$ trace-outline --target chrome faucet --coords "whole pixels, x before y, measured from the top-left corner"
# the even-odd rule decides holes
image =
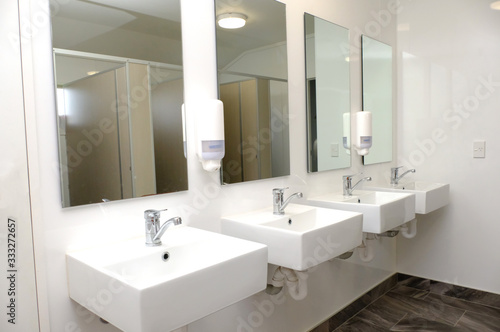
[[[354,174],[355,175],[349,175],[343,176],[343,195],[346,196],[351,196],[353,191],[361,182],[366,181],[370,181],[373,179],[370,177],[365,177],[359,180],[356,184],[352,185],[352,178],[358,174]],[[358,173],[361,174],[363,173]]]
[[[175,217],[170,219],[166,221],[160,226],[160,215],[162,211],[166,211],[166,209],[162,210],[148,210],[144,211],[145,225],[146,246],[157,246],[162,245],[161,238],[167,229],[172,225],[178,225],[183,223],[180,217]]]
[[[395,167],[391,168],[391,178],[390,183],[394,186],[398,185],[400,179],[410,172],[415,173],[416,171],[415,169],[411,169],[407,171],[400,175],[399,174],[399,169],[403,167],[404,166],[398,166],[400,167]]]
[[[284,201],[284,191],[289,188],[277,188],[273,189],[273,214],[278,215],[282,215],[284,214],[284,210],[285,208],[293,198],[297,197],[298,198],[302,198],[303,196],[302,192],[298,192],[293,194]]]

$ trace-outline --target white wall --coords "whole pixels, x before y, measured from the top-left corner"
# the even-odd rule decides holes
[[[314,21],[314,38],[312,42],[314,46],[314,51],[308,54],[307,61],[313,61],[315,65],[314,74],[316,81],[316,117],[317,137],[316,141],[317,155],[317,169],[321,171],[333,169],[350,165],[351,157],[343,146],[342,139],[344,135],[343,124],[343,113],[350,112],[349,65],[345,58],[349,56],[348,41],[349,35],[348,30],[337,26],[323,20],[315,20]],[[337,144],[338,150],[337,156],[333,157],[331,152],[333,144]]]
[[[26,153],[26,142],[24,120],[23,89],[20,42],[18,38],[19,26],[18,5],[14,0],[0,4],[0,46],[1,52],[0,59],[4,65],[2,69],[2,79],[0,83],[0,98],[2,105],[0,112],[0,150],[2,155],[0,159],[0,266],[1,273],[0,284],[0,330],[9,332],[38,331],[39,327],[38,322],[35,281],[35,273],[31,227],[31,221]]]
[[[500,143],[498,139],[498,125],[500,121],[500,68],[498,61],[500,54],[500,11],[490,10],[488,0],[473,1],[461,0],[429,1],[417,1],[403,0],[405,9],[399,17],[400,86],[399,95],[399,155],[401,164],[410,164],[418,170],[413,176],[418,179],[449,183],[451,193],[449,206],[424,217],[420,217],[418,235],[413,241],[398,239],[398,269],[403,272],[493,292],[500,293],[500,260],[498,241],[500,226],[496,202],[500,180],[498,173]],[[486,159],[472,159],[472,142],[481,139],[486,141]]]
[[[217,175],[205,173],[196,159],[194,151],[194,114],[190,109],[198,100],[217,97],[213,2],[204,0],[182,0],[183,8],[189,8],[190,15],[183,15],[183,57],[185,80],[185,101],[188,112],[187,120],[189,191],[178,193],[62,209],[60,201],[55,104],[52,88],[53,84],[49,25],[39,20],[32,40],[27,40],[25,60],[32,75],[26,75],[27,84],[32,84],[34,88],[27,96],[27,114],[29,158],[36,251],[37,253],[40,303],[43,308],[42,331],[117,331],[114,327],[100,323],[94,316],[71,301],[67,293],[64,255],[66,251],[108,241],[143,235],[143,210],[169,208],[168,216],[181,215],[186,225],[219,232],[221,216],[242,211],[265,207],[271,204],[271,188],[290,185],[290,192],[303,191],[306,197],[341,190],[341,176],[365,169],[365,174],[383,182],[393,163],[362,167],[360,157],[353,155],[352,168],[315,174],[307,174],[303,15],[305,11],[351,29],[352,52],[351,61],[351,109],[358,112],[361,108],[361,94],[360,33],[364,32],[384,42],[396,45],[395,16],[389,15],[389,24],[379,22],[376,13],[387,8],[388,1],[354,0],[287,0],[287,19],[289,99],[290,111],[291,176],[274,179],[220,187]],[[346,262],[336,260],[322,264],[309,275],[309,296],[299,303],[287,298],[284,304],[274,304],[272,313],[259,311],[258,304],[269,303],[269,297],[263,292],[189,325],[189,331],[274,331],[301,332],[316,325],[395,272],[395,239],[380,239],[376,245],[377,257],[370,264],[363,264],[355,257]],[[22,17],[31,13],[32,17],[43,12],[44,1],[20,0],[23,5]],[[47,321],[50,317],[50,329]]]

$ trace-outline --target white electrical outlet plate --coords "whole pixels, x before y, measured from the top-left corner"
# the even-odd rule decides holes
[[[476,158],[485,158],[485,141],[474,141],[473,144],[473,157]]]
[[[331,157],[339,157],[339,144],[337,143],[331,143]]]

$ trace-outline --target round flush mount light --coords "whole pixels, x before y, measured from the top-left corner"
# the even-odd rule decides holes
[[[87,74],[89,76],[91,76],[99,73],[99,71],[88,71]]]
[[[500,1],[494,1],[496,2],[492,2],[490,5],[490,8],[494,10],[500,10]]]
[[[221,28],[230,29],[236,29],[245,26],[247,18],[249,18],[245,15],[240,13],[225,13],[218,16],[217,15],[217,20],[218,24]]]

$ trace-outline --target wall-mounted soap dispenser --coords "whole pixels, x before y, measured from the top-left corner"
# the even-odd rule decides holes
[[[195,110],[196,114],[195,123],[196,121],[196,153],[199,160],[206,171],[214,172],[220,169],[221,165],[221,161],[224,156],[225,151],[224,146],[224,123],[223,104],[221,100],[212,99],[198,102]]]
[[[369,149],[372,145],[372,113],[370,112],[364,111],[355,113],[354,120],[355,120],[354,127],[354,138],[353,145],[356,150],[358,154],[363,156],[369,154]]]

